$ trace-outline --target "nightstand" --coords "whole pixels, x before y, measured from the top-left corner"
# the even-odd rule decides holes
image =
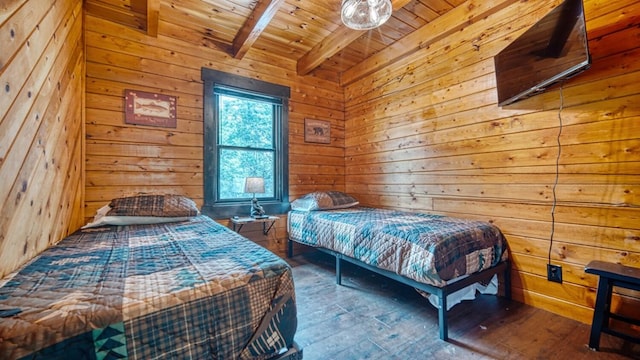
[[[275,216],[268,216],[264,218],[240,217],[234,217],[229,219],[232,224],[233,230],[239,233],[245,224],[256,223],[262,223],[263,229],[263,234],[267,235],[271,229],[275,224],[279,217]]]

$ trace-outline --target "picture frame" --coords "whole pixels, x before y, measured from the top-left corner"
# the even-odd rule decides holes
[[[310,143],[314,143],[331,144],[331,123],[328,121],[315,119],[305,118],[304,123],[304,141]]]
[[[176,97],[170,95],[153,93],[129,89],[125,89],[125,123],[130,124],[151,126],[173,128],[177,128],[176,109]]]

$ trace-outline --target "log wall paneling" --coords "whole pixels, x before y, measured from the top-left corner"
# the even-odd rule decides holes
[[[291,88],[289,123],[289,137],[290,199],[317,189],[344,189],[344,128],[343,91],[338,82],[296,75],[296,61],[275,57],[253,48],[239,61],[223,50],[208,46],[193,36],[195,31],[177,31],[184,28],[178,20],[164,15],[165,8],[161,6],[157,38],[123,25],[108,21],[87,12],[85,18],[87,90],[86,95],[86,221],[110,199],[142,192],[180,193],[192,198],[201,206],[203,202],[203,121],[201,68],[205,67],[284,85]],[[177,97],[177,128],[162,128],[124,124],[123,97],[124,89],[135,89],[172,95]],[[304,118],[316,118],[330,121],[332,126],[332,144],[313,144],[304,142]],[[284,251],[283,245],[286,238],[286,220],[280,220],[275,230],[266,237],[259,231],[248,231],[244,235],[280,254]],[[218,219],[226,226],[228,219]]]
[[[0,56],[0,81],[3,93],[0,97],[0,216],[0,277],[7,274],[82,225],[84,217],[82,204],[84,200],[83,165],[83,121],[82,117],[84,86],[84,48],[82,24],[82,0],[63,0],[51,1],[27,0],[9,2],[0,16],[0,33],[4,39]]]
[[[497,107],[493,63],[493,56],[561,1],[547,0],[536,2],[495,2],[501,4],[470,24],[450,12],[425,26],[438,27],[441,38],[430,38],[428,47],[422,47],[419,39],[409,36],[402,40],[393,54],[390,48],[369,59],[372,65],[359,67],[342,75],[345,86],[345,117],[346,189],[364,204],[488,220],[498,225],[508,237],[513,263],[513,295],[518,300],[588,324],[591,320],[597,278],[584,273],[584,265],[595,258],[640,267],[640,128],[640,85],[636,80],[640,74],[640,4],[631,0],[603,3],[593,0],[585,0],[588,36],[593,62],[591,69],[544,93],[505,108]],[[615,294],[613,308],[640,316],[639,294],[631,290]],[[552,263],[562,266],[564,283],[547,282],[546,269],[549,254]],[[558,179],[555,185],[557,158]],[[556,220],[552,225],[551,209]]]
[[[206,32],[212,17],[197,17],[188,6],[203,6],[198,0],[153,1],[147,10],[141,1],[87,0],[13,0],[0,5],[0,34],[5,40],[0,57],[0,219],[0,277],[8,273],[89,220],[96,210],[113,198],[144,192],[179,193],[203,203],[203,123],[201,67],[206,67],[291,87],[289,135],[290,201],[309,191],[337,189],[354,194],[363,204],[488,220],[498,225],[507,235],[513,262],[513,295],[517,300],[581,321],[590,323],[597,279],[584,273],[584,265],[595,258],[640,267],[640,82],[640,2],[630,0],[611,2],[585,0],[587,27],[593,63],[590,70],[544,93],[505,108],[497,107],[492,57],[562,0],[479,2],[475,0],[439,2],[414,1],[396,15],[398,26],[421,28],[385,49],[371,45],[374,56],[343,72],[342,66],[360,61],[346,52],[318,67],[313,76],[303,76],[296,70],[310,67],[311,59],[295,61],[312,49],[302,41],[281,45],[281,38],[305,36],[303,29],[284,30],[295,9],[272,19],[276,31],[262,35],[240,60],[232,58],[230,47],[244,14],[251,11],[248,3],[232,8],[230,18],[217,18],[222,41],[214,41]],[[169,129],[124,124],[123,108],[125,88],[177,96],[177,127]],[[268,236],[248,226],[244,235],[282,255],[286,238],[286,214]],[[331,121],[331,144],[305,143],[304,118]],[[628,315],[640,316],[639,293],[620,289],[614,296],[612,307]],[[545,280],[549,254],[552,263],[563,266],[563,284]],[[327,26],[314,24],[312,36],[325,36]],[[412,22],[409,10],[421,19]],[[228,227],[228,219],[217,219]]]

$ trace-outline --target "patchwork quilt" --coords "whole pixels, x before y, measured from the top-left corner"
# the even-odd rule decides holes
[[[204,216],[196,216],[189,221],[152,225],[108,226],[78,231],[44,252],[19,270],[0,281],[0,315],[4,309],[6,317],[0,317],[0,359],[34,358],[51,359],[267,359],[285,352],[292,347],[297,324],[293,279],[289,265],[273,253]]]
[[[347,209],[320,211],[290,211],[288,218],[289,236],[291,240],[312,246],[328,249],[356,259],[373,266],[390,271],[419,282],[439,287],[446,285],[447,281],[487,269],[507,259],[507,245],[504,236],[496,226],[486,222],[428,214],[362,207],[355,207]]]

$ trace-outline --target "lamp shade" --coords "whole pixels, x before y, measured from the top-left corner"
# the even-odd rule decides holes
[[[245,180],[245,188],[244,192],[247,193],[264,193],[265,191],[265,185],[264,178],[260,177],[247,177]]]
[[[341,18],[343,23],[348,27],[355,30],[367,30],[375,28],[385,23],[390,17],[393,10],[391,0],[343,0],[341,8]]]

